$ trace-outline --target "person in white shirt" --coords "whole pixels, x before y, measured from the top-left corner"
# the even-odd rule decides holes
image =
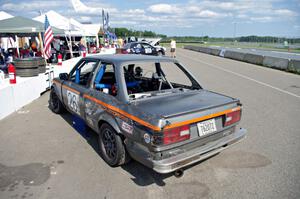
[[[171,57],[174,58],[176,57],[176,41],[172,39],[170,44],[171,50],[170,49],[171,55]]]

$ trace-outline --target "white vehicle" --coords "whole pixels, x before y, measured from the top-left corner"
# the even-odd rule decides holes
[[[163,49],[165,53],[166,49],[166,48],[159,45],[159,40],[160,42],[161,38],[156,38],[158,39],[149,40],[149,43],[157,49],[160,50],[158,49]]]

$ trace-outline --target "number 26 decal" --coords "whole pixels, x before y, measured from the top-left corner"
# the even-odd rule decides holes
[[[71,110],[78,114],[80,114],[79,101],[79,95],[67,90],[67,95],[68,105]]]

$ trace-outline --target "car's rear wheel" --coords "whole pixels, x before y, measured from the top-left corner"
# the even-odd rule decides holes
[[[50,94],[49,104],[49,108],[55,113],[58,114],[64,112],[64,110],[65,110],[63,105],[59,99],[54,89],[51,89]]]
[[[129,156],[127,153],[122,140],[120,136],[117,133],[109,124],[105,123],[101,125],[100,130],[99,139],[98,137],[99,143],[99,147],[100,153],[105,162],[109,164],[110,166],[114,167],[119,166],[128,162],[129,160]]]

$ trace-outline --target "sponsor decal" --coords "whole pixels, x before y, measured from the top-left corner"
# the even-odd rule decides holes
[[[148,145],[151,141],[151,136],[147,133],[145,133],[143,137],[144,137],[144,140]]]
[[[127,123],[123,121],[122,124],[121,128],[126,132],[130,134],[134,133],[133,132],[133,126],[132,126]]]

